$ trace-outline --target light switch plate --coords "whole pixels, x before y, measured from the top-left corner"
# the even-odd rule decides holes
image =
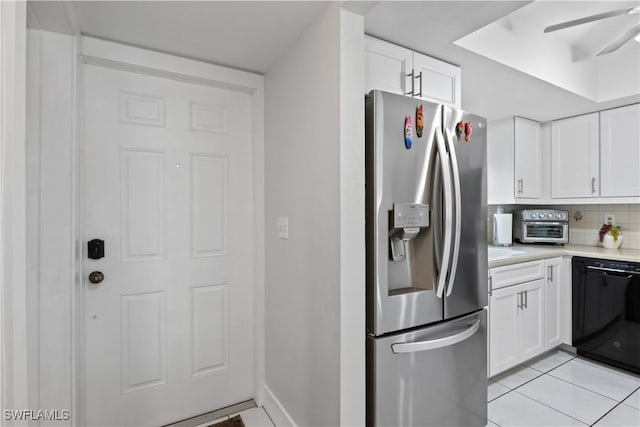
[[[288,217],[279,217],[278,220],[278,230],[279,238],[282,239],[288,239]]]
[[[616,225],[616,219],[614,214],[605,214],[604,219],[604,224]]]

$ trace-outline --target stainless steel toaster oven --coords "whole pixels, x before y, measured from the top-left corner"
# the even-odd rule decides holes
[[[528,210],[520,210],[515,212],[514,225],[514,238],[521,243],[546,243],[565,244],[569,242],[569,212],[565,210],[539,209],[532,209]]]

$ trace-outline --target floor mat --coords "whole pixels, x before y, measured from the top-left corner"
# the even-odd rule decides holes
[[[244,427],[244,424],[239,414],[235,416],[228,419],[218,423],[212,424],[207,427]]]

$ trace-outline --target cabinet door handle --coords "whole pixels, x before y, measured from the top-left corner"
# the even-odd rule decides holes
[[[492,276],[489,276],[488,279],[489,292],[489,296],[492,296]]]
[[[415,77],[414,76],[414,71],[412,68],[411,73],[407,74],[406,73],[406,77],[410,77],[411,79],[411,90],[410,92],[406,92],[406,95],[409,95],[414,96],[414,87],[415,89],[414,81]],[[406,83],[406,80],[405,81]]]
[[[528,291],[524,291],[524,307],[525,309],[528,308]]]
[[[523,180],[522,178],[517,180],[518,188],[518,194],[522,194],[523,192]]]
[[[422,78],[423,72],[420,72],[418,76],[417,77],[419,80],[419,93],[415,94],[415,96],[422,97]]]
[[[594,177],[592,177],[591,182],[592,190],[592,194],[596,193],[596,178]]]
[[[554,280],[553,275],[553,266],[547,266],[548,272],[548,281],[553,283]]]
[[[517,308],[522,309],[522,292],[518,292],[517,295],[518,301]]]

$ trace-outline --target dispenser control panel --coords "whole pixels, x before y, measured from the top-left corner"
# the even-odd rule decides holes
[[[424,228],[429,226],[429,204],[403,203],[395,203],[393,210],[393,223],[391,228],[395,229],[417,227]]]

